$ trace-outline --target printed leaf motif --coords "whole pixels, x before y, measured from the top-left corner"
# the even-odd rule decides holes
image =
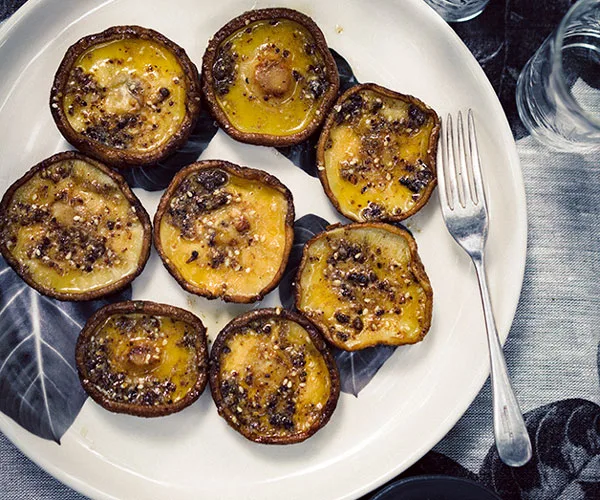
[[[344,92],[350,88],[360,83],[355,76],[351,67],[347,60],[334,50],[330,48],[330,51],[336,63],[340,79],[340,93]]]
[[[132,188],[142,188],[148,191],[156,191],[165,189],[179,170],[189,164],[195,162],[208,145],[216,133],[218,128],[212,117],[207,110],[203,109],[194,130],[187,141],[177,152],[158,164],[144,167],[136,167],[120,170]]]
[[[525,419],[533,447],[533,458],[527,465],[516,469],[507,466],[500,461],[495,446],[490,450],[484,461],[480,475],[481,480],[496,491],[503,500],[591,500],[600,498],[600,407],[595,403],[580,399],[568,399],[549,404],[527,413]]]
[[[86,398],[86,394],[81,387],[75,365],[74,353],[77,336],[89,316],[99,308],[110,302],[131,299],[131,286],[121,293],[107,299],[85,302],[63,302],[43,296],[23,282],[0,256],[0,410],[30,432],[45,439],[53,440],[58,443],[78,414]]]
[[[349,352],[338,349],[333,349],[340,373],[342,391],[357,396],[362,389],[369,383],[384,363],[393,353],[396,348],[387,346],[379,346],[354,352]],[[327,220],[313,214],[307,214],[296,221],[294,225],[294,242],[283,278],[279,286],[279,294],[282,305],[289,310],[295,310],[294,283],[301,260],[304,245],[315,235],[325,230],[330,224]]]
[[[279,292],[280,300],[284,308],[288,310],[295,310],[294,283],[301,260],[304,246],[312,237],[326,229],[330,224],[328,221],[314,214],[308,214],[295,221],[294,226],[294,239],[292,248],[284,275],[279,285]]]
[[[370,382],[387,359],[394,353],[396,348],[391,346],[377,346],[352,352],[335,349],[334,354],[340,373],[342,392],[348,393],[358,397],[359,392]]]
[[[300,168],[313,177],[318,177],[316,166],[316,148],[319,138],[320,131],[318,131],[299,144],[292,146],[277,148],[279,152]],[[337,66],[340,78],[340,93],[359,83],[356,78],[348,62],[338,53],[332,49],[329,50],[333,56]]]

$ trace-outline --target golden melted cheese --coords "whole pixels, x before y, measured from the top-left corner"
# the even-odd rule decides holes
[[[152,406],[173,404],[181,400],[194,388],[199,376],[199,363],[196,340],[198,334],[191,325],[183,321],[166,316],[159,316],[137,313],[111,315],[93,334],[85,348],[85,356],[86,378],[110,401]]]
[[[331,376],[322,355],[315,347],[307,331],[295,322],[280,318],[271,318],[245,328],[228,338],[219,359],[220,387],[223,400],[239,425],[245,428],[246,432],[264,437],[279,437],[302,433],[316,425],[331,394]]]
[[[429,195],[429,186],[435,179],[434,165],[427,165],[428,150],[432,148],[432,132],[436,122],[431,111],[423,110],[406,100],[390,97],[371,90],[362,90],[350,96],[346,101],[334,107],[334,122],[327,137],[323,160],[324,164],[319,166],[324,171],[331,196],[335,198],[342,214],[355,221],[401,219],[418,205],[423,203],[422,197]]]
[[[280,136],[288,136],[301,132],[315,120],[320,121],[321,105],[323,101],[323,95],[330,85],[321,53],[309,31],[298,23],[287,19],[279,19],[274,21],[266,20],[257,21],[232,34],[219,45],[213,69],[213,77],[215,81],[215,92],[218,104],[233,127],[241,132]]]
[[[286,219],[288,212],[288,201],[283,193],[264,183],[228,174],[227,182],[213,192],[205,193],[199,185],[192,183],[179,190],[160,223],[160,239],[163,251],[168,263],[178,271],[186,282],[203,289],[214,296],[230,295],[253,296],[259,293],[274,280],[286,256]],[[195,210],[204,198],[215,204],[205,209]],[[183,216],[177,211],[182,204]]]
[[[76,132],[84,134],[90,139],[116,149],[146,152],[162,147],[179,129],[186,115],[186,89],[184,72],[176,57],[168,48],[157,42],[143,39],[121,39],[92,46],[77,59],[69,76],[62,106],[69,123]]]
[[[426,290],[430,290],[429,282],[424,285],[422,275],[416,276],[414,258],[406,238],[386,229],[369,227],[345,229],[341,227],[325,233],[305,248],[305,264],[299,276],[300,297],[297,306],[304,314],[321,327],[329,339],[337,346],[350,351],[378,344],[398,345],[417,342],[422,339],[429,326],[431,310],[431,299]]]
[[[144,227],[134,208],[113,179],[99,169],[81,160],[75,159],[57,162],[40,171],[16,190],[7,209],[2,234],[7,248],[26,274],[43,288],[62,293],[84,293],[108,286],[137,271],[143,249]]]

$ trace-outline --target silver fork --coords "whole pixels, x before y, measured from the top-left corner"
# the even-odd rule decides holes
[[[439,194],[443,217],[450,234],[472,259],[477,275],[483,308],[490,356],[495,439],[498,452],[503,462],[512,467],[522,466],[530,460],[532,452],[529,436],[509,379],[507,368],[495,323],[487,282],[484,261],[484,250],[488,232],[488,212],[484,188],[472,110],[468,111],[468,134],[466,139],[463,124],[462,113],[458,112],[456,132],[457,141],[455,141],[451,114],[443,126],[438,164]]]

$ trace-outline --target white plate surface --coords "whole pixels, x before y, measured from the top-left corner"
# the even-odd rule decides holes
[[[253,445],[231,430],[217,414],[208,390],[195,405],[176,415],[152,420],[110,414],[88,400],[60,446],[33,436],[0,413],[0,428],[22,451],[55,477],[90,497],[129,499],[259,499],[304,498],[337,499],[357,498],[407,468],[435,445],[462,415],[480,389],[489,370],[483,322],[474,273],[467,258],[448,235],[440,215],[436,193],[426,207],[409,221],[435,292],[434,319],[430,333],[420,345],[399,348],[357,398],[343,393],[330,423],[306,442],[289,446]],[[347,0],[281,0],[277,4],[250,1],[146,0],[31,0],[0,29],[0,134],[2,145],[0,160],[0,187],[2,191],[32,165],[54,153],[69,148],[52,121],[47,102],[53,75],[67,47],[83,36],[119,24],[136,24],[156,29],[183,46],[199,67],[207,41],[224,23],[249,8],[286,5],[310,15],[320,25],[330,45],[350,62],[360,82],[372,81],[422,99],[442,114],[471,107],[475,111],[492,216],[488,250],[489,279],[500,336],[505,340],[515,312],[523,278],[526,248],[526,215],[524,190],[516,149],[504,112],[481,68],[453,31],[420,0],[375,1]],[[297,217],[313,211],[331,221],[338,219],[317,182],[270,148],[241,145],[219,132],[201,158],[221,158],[269,171],[281,179],[294,193]],[[249,307],[212,302],[185,294],[169,276],[154,252],[143,274],[134,284],[134,297],[186,307],[204,319],[212,339],[227,320]],[[151,215],[161,194],[135,190]],[[263,305],[277,304],[276,291],[263,300]]]

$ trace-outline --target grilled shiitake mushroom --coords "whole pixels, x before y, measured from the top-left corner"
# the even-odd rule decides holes
[[[317,150],[317,162],[319,177],[329,198],[340,213],[354,221],[402,221],[422,208],[428,200],[436,184],[436,156],[439,128],[439,118],[434,111],[417,98],[395,92],[374,84],[363,84],[351,88],[342,95],[329,115],[321,133]]]
[[[97,34],[84,37],[68,49],[57,71],[50,97],[51,112],[60,131],[69,142],[80,150],[116,167],[148,165],[160,161],[185,142],[192,130],[200,111],[201,92],[197,69],[182,48],[156,31],[136,26],[116,26]]]
[[[339,374],[334,359],[317,330],[304,317],[278,308],[252,311],[233,320],[219,333],[212,347],[209,378],[213,397],[219,412],[228,424],[248,439],[259,443],[286,444],[300,442],[311,436],[328,422],[337,404],[340,390]]]
[[[154,243],[166,267],[185,290],[211,299],[219,297],[226,301],[247,303],[259,300],[276,286],[281,278],[287,262],[293,240],[294,208],[290,191],[274,177],[262,171],[238,166],[225,161],[209,160],[191,164],[176,175],[162,197],[154,221]]]
[[[96,312],[87,322],[78,339],[76,347],[76,362],[82,386],[91,397],[104,408],[113,412],[148,417],[162,416],[179,411],[196,401],[206,387],[208,370],[208,355],[205,327],[199,318],[187,311],[173,306],[143,301],[126,301],[105,306]]]
[[[294,10],[282,8],[272,8],[250,11],[234,19],[220,29],[210,41],[203,59],[202,88],[211,112],[226,132],[239,141],[260,145],[285,146],[299,143],[313,133],[321,123],[336,97],[339,87],[339,78],[336,65],[321,31],[310,18]]]
[[[432,311],[432,289],[417,251],[416,243],[408,231],[383,223],[363,223],[343,226],[339,225],[317,235],[306,244],[296,281],[296,307],[318,326],[329,341],[341,349],[352,351],[380,344],[387,345],[398,345],[415,343],[423,339],[430,327]]]
[[[9,188],[0,204],[0,251],[12,268],[30,285],[41,293],[62,300],[90,300],[122,289],[142,271],[150,254],[151,228],[149,216],[122,176],[104,165],[77,152],[64,152],[52,156],[32,168]]]

